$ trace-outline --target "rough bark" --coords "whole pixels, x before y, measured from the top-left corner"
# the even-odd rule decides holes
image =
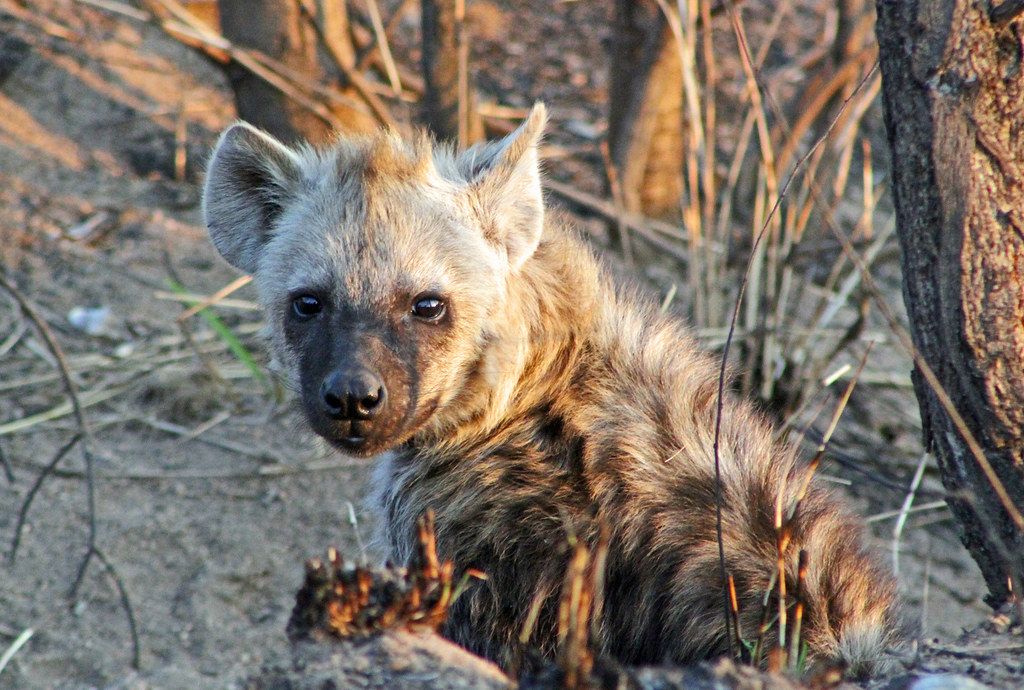
[[[902,253],[904,294],[914,343],[951,398],[1017,510],[1024,511],[1024,71],[1021,60],[1022,19],[991,21],[990,2],[978,0],[877,0],[879,42],[886,124],[892,153],[895,207]],[[990,591],[989,603],[997,607],[1010,596],[1009,577],[1019,595],[1024,559],[1024,532],[1000,499],[954,423],[919,370],[914,371],[914,385],[920,405],[926,443],[935,453],[953,512],[961,524],[963,541],[980,567]]]
[[[683,188],[683,85],[679,55],[675,40],[660,9],[652,0],[616,0],[612,46],[609,115],[609,152],[621,186],[623,203],[629,211],[655,216],[678,212]]]
[[[465,0],[421,0],[422,66],[424,81],[424,89],[422,117],[428,128],[440,139],[458,141],[461,147],[479,141],[484,137],[483,125],[476,107],[475,94],[468,68],[468,39],[466,32],[464,12]]]
[[[298,73],[307,75],[313,80],[324,79],[326,72],[319,59],[318,38],[314,27],[303,17],[298,0],[218,0],[221,29],[225,37],[237,45],[257,50],[277,59]],[[263,80],[237,65],[229,65],[227,72],[234,94],[239,117],[267,131],[285,142],[293,143],[299,140],[324,141],[330,136],[330,127],[320,118]],[[337,37],[338,11],[344,12],[344,2],[332,2],[334,9],[328,35]]]

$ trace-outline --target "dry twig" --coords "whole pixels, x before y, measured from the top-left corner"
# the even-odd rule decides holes
[[[15,527],[8,559],[11,564],[15,562],[23,530],[29,510],[38,492],[46,478],[52,474],[59,463],[82,438],[80,432],[57,451],[51,460],[38,474],[21,505]]]
[[[252,281],[252,277],[247,275],[243,275],[223,287],[208,297],[195,304],[178,316],[176,320],[179,322],[185,321],[204,309],[218,303],[231,294]]]
[[[376,41],[376,46],[380,53],[390,84],[396,96],[400,96],[402,91],[401,79],[390,49],[385,28],[382,21],[379,7],[376,0],[365,0],[366,7],[373,27]]]
[[[135,615],[127,590],[116,568],[100,548],[96,547],[95,552],[97,559],[103,566],[114,584],[123,607],[125,611],[132,643],[132,655],[131,666],[135,669],[140,669],[141,645]]]
[[[94,442],[91,429],[83,411],[83,407],[65,355],[49,326],[30,302],[4,273],[0,271],[0,285],[18,304],[24,315],[33,323],[56,362],[66,392],[70,400],[78,428],[78,435],[51,463],[49,473],[73,445],[80,444],[84,461],[88,518],[88,534],[87,551],[80,564],[68,597],[75,600],[91,559],[95,556],[105,561],[109,572],[116,574],[109,562],[99,554],[96,542],[97,530],[96,519],[94,461],[92,446]],[[139,648],[134,617],[127,594],[118,579],[118,586],[133,632],[133,666],[137,668],[139,657]],[[40,479],[34,487],[19,519],[16,538],[20,536],[20,530],[29,504],[42,483]],[[12,547],[12,557],[17,545],[16,540]]]

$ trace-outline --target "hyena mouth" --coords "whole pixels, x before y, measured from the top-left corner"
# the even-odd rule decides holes
[[[393,436],[387,430],[360,420],[329,421],[314,418],[310,420],[312,430],[340,451],[359,457],[370,457],[386,450],[394,444]]]
[[[341,436],[339,439],[342,445],[349,449],[354,450],[363,446],[366,441],[366,431],[365,426],[362,422],[356,421],[352,421],[348,423],[347,435]]]
[[[364,422],[351,420],[324,423],[324,420],[309,419],[314,431],[332,444],[344,450],[351,451],[365,450],[368,445],[372,445],[369,438],[373,433]]]

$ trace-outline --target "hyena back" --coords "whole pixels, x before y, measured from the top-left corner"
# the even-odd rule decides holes
[[[713,449],[718,370],[674,318],[660,314],[648,298],[616,284],[573,231],[544,213],[537,150],[546,115],[539,104],[519,130],[506,138],[458,154],[421,136],[407,142],[390,132],[367,138],[340,138],[327,149],[289,148],[243,123],[225,131],[212,157],[204,193],[204,211],[213,243],[229,262],[254,276],[266,314],[273,357],[318,435],[350,454],[377,458],[373,481],[384,543],[391,558],[400,563],[411,555],[416,519],[428,509],[435,511],[438,552],[462,570],[475,568],[488,574],[455,602],[445,633],[464,646],[508,666],[520,658],[520,634],[534,601],[542,603],[528,645],[552,656],[557,632],[557,600],[568,558],[567,533],[593,547],[604,528],[609,540],[602,611],[594,643],[624,663],[689,662],[727,651],[716,526],[716,486]],[[803,631],[812,660],[845,662],[853,674],[871,670],[894,631],[894,581],[869,555],[856,520],[828,491],[812,481],[792,519],[785,569],[789,593],[795,588],[798,551],[809,553]],[[726,570],[735,578],[743,637],[756,639],[765,595],[777,570],[775,514],[793,507],[807,472],[748,403],[726,394],[720,432],[722,531]]]

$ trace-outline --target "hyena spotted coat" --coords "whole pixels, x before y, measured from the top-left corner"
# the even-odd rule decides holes
[[[422,135],[408,142],[389,132],[366,138],[340,138],[328,149],[289,148],[243,123],[227,129],[212,155],[204,195],[204,210],[212,241],[229,263],[255,276],[276,364],[295,391],[313,430],[347,453],[377,458],[373,481],[384,543],[390,558],[401,563],[411,554],[417,518],[431,507],[436,515],[438,552],[461,569],[476,568],[488,574],[457,601],[444,632],[466,647],[503,664],[514,664],[522,651],[518,639],[534,599],[543,602],[529,645],[551,656],[555,645],[558,595],[567,563],[567,533],[593,546],[604,524],[609,531],[603,609],[595,645],[625,663],[687,662],[720,654],[727,650],[717,540],[713,448],[718,370],[675,318],[661,314],[649,298],[615,283],[572,229],[544,212],[537,148],[546,117],[540,104],[518,130],[507,138],[457,154]],[[868,553],[858,521],[825,489],[813,481],[796,514],[787,565],[788,591],[794,591],[798,550],[809,553],[803,630],[813,660],[846,662],[853,674],[870,670],[894,635],[894,584]],[[726,568],[736,579],[744,635],[753,640],[776,565],[775,506],[791,507],[807,472],[749,404],[727,393],[721,427],[722,523]]]

